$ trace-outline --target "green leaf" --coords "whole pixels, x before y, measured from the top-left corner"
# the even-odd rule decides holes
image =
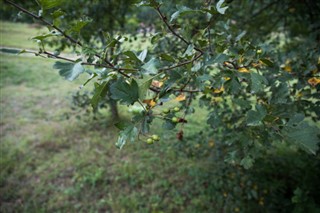
[[[297,113],[293,115],[290,119],[286,125],[288,126],[295,127],[295,126],[300,124],[304,119],[305,118],[304,114],[298,113]]]
[[[145,50],[144,50],[139,54],[138,58],[141,62],[145,62],[144,61],[147,55],[147,51],[148,52],[146,48]]]
[[[188,46],[188,47],[186,51],[184,52],[183,57],[187,56],[191,56],[193,53],[194,46],[195,45],[191,44],[189,45]]]
[[[263,85],[268,83],[266,78],[263,76],[257,73],[253,72],[250,73],[251,79],[251,91],[256,93],[264,89]]]
[[[275,66],[274,65],[274,63],[268,59],[264,58],[262,58],[259,60],[268,66],[271,67]]]
[[[244,37],[247,32],[245,31],[241,32],[235,39],[235,41],[239,41]]]
[[[258,126],[262,125],[262,121],[265,117],[267,114],[267,112],[264,106],[260,105],[257,105],[256,107],[256,111],[252,110],[248,111],[247,116],[247,125],[250,126]]]
[[[152,82],[152,78],[153,80],[152,76],[151,78],[145,79],[137,80],[139,87],[139,99],[141,100],[145,100],[147,96],[147,93]]]
[[[216,112],[212,112],[211,114],[210,112],[209,118],[207,120],[207,125],[208,123],[211,127],[215,128],[219,128],[222,124],[221,118],[219,116]]]
[[[171,17],[170,22],[174,21],[176,19],[180,16],[190,13],[198,12],[202,12],[203,11],[195,10],[191,9],[185,6],[177,6],[178,11],[177,11],[171,15]]]
[[[17,53],[16,54],[18,55],[26,53],[27,53],[29,52],[24,49],[23,49]]]
[[[107,82],[102,83],[101,85],[97,83],[95,83],[95,89],[94,94],[90,102],[92,106],[94,111],[96,111],[98,106],[99,102],[104,95],[106,94],[107,86]]]
[[[167,61],[171,62],[175,62],[174,58],[171,56],[165,53],[162,53],[160,56],[161,59]]]
[[[60,17],[66,14],[65,12],[64,12],[60,9],[57,10],[52,13],[51,14],[52,18],[55,19]]]
[[[252,167],[254,162],[254,159],[249,156],[244,157],[241,161],[240,164],[241,165],[246,169],[248,169]]]
[[[61,5],[64,3],[64,0],[38,0],[38,1],[40,4],[43,10],[47,10]]]
[[[317,150],[318,150],[318,146],[320,141],[319,136],[320,130],[319,128],[314,126],[310,126],[307,122],[299,122],[295,127],[291,126],[286,126],[282,132],[282,133],[290,144],[292,142],[296,143],[296,144],[307,152],[315,155]],[[297,119],[301,119],[301,116],[300,118]]]
[[[142,67],[144,71],[144,73],[149,74],[157,74],[158,72],[158,70],[156,66],[158,65],[158,61],[154,58],[150,59],[147,63],[145,63]]]
[[[79,20],[71,27],[72,28],[68,30],[69,32],[80,33],[81,29],[86,26],[86,25],[92,21],[92,20],[88,18],[84,18]]]
[[[115,124],[115,126],[120,130],[125,130],[125,128],[129,127],[131,124],[132,126],[132,124],[125,121],[121,121]]]
[[[287,100],[290,94],[289,93],[289,89],[286,83],[281,83],[280,85],[276,87],[271,87],[272,95],[270,102],[276,104],[283,104],[287,103]]]
[[[237,78],[235,77],[225,83],[226,88],[233,94],[238,94],[241,90],[241,86]]]
[[[156,44],[162,37],[163,39],[163,34],[158,32],[159,33],[155,33],[152,37],[151,40],[151,44]]]
[[[225,14],[226,9],[228,9],[228,6],[222,7],[222,6],[225,1],[226,0],[219,0],[219,1],[216,5],[216,7],[217,11],[221,14]]]
[[[123,78],[120,79],[111,85],[110,89],[111,95],[112,98],[116,100],[120,100],[121,103],[126,104],[132,104],[139,99],[139,88],[137,83],[133,78],[130,83],[126,82]]]
[[[129,57],[129,59],[130,59],[137,62],[141,62],[141,60],[137,57],[135,53],[131,51],[127,51],[123,53],[125,55]]]
[[[165,120],[162,126],[163,128],[167,130],[171,130],[175,128],[177,123],[174,123],[169,120]]]
[[[71,81],[75,80],[78,76],[84,72],[85,70],[81,64],[81,62],[77,63],[62,62],[58,61],[53,65],[53,69],[54,68],[59,70],[59,74],[65,78],[67,80]]]
[[[130,124],[131,125],[127,125],[123,130],[119,132],[119,136],[118,139],[116,143],[116,147],[120,149],[122,149],[125,144],[129,141],[130,142],[134,142],[138,134],[138,130],[134,125]]]
[[[51,31],[50,33],[42,35],[37,36],[30,38],[33,40],[37,40],[42,41],[47,38],[54,36],[58,36],[62,34],[60,33],[55,31]]]
[[[221,63],[228,60],[229,58],[229,56],[225,54],[221,53],[223,54],[216,55],[218,56],[212,61],[215,63]]]
[[[160,4],[155,0],[145,0],[143,1],[139,2],[141,3],[134,4],[138,7],[143,6],[154,7],[158,7]]]

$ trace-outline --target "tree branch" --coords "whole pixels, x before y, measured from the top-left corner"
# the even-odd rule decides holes
[[[159,69],[160,72],[162,72],[170,70],[186,65],[190,63],[192,63],[198,59],[204,54],[202,53],[198,54],[197,56],[190,60],[179,63],[178,64],[163,68]]]
[[[162,21],[163,21],[171,33],[177,37],[185,43],[185,44],[189,45],[192,44],[180,35],[174,31],[174,30],[170,25],[167,20],[166,16],[164,16],[160,9],[160,6],[159,6],[155,8]],[[196,47],[194,47],[194,49],[202,54],[203,54],[203,50],[200,49]]]
[[[48,21],[42,17],[35,14],[31,12],[17,4],[9,0],[3,0],[7,3],[28,15],[44,23],[44,24],[53,28],[63,35],[66,39],[78,46],[83,47],[83,44],[65,33],[63,30]],[[115,70],[125,77],[130,78],[132,77],[122,71],[139,71],[139,69],[125,68],[118,68],[105,58],[99,55],[100,54],[95,54],[96,57],[103,60],[107,65],[101,64],[83,62],[80,64],[85,65],[101,67],[110,69]],[[158,70],[161,72],[170,70],[192,63],[201,57],[205,53],[200,49],[194,46],[194,49],[200,53],[192,59],[187,61],[182,62],[175,65],[160,69]],[[164,23],[173,34],[180,39],[185,43],[189,45],[190,43],[180,35],[174,31],[167,21],[166,17],[162,13],[159,7],[156,9]],[[77,61],[71,59],[56,55],[46,51],[41,52],[29,52],[38,55],[45,54],[49,58],[53,58],[68,61],[73,63],[77,63]],[[201,92],[198,90],[173,89],[173,91],[192,93]],[[150,90],[156,93],[160,93],[160,90],[152,87],[149,87]]]
[[[81,47],[83,47],[83,44],[79,41],[78,41],[65,33],[63,30],[51,23],[42,17],[34,14],[31,12],[22,7],[15,3],[9,0],[5,0],[5,2],[11,5],[19,10],[32,17],[43,22],[44,24],[53,28],[63,35],[63,36],[71,42]],[[112,63],[98,54],[95,54],[95,56],[102,60],[110,66],[114,66]]]

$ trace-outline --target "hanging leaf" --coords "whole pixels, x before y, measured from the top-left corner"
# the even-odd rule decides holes
[[[52,8],[57,7],[63,4],[64,2],[64,0],[38,0],[39,3],[43,10],[47,10]]]
[[[247,125],[250,126],[258,126],[262,125],[262,121],[265,117],[267,114],[267,112],[264,106],[260,105],[257,105],[256,107],[256,111],[252,110],[248,111],[247,116]]]
[[[143,103],[145,103],[149,106],[152,107],[156,106],[157,103],[153,100],[155,99],[147,99],[143,100]]]
[[[271,87],[272,95],[270,102],[276,104],[288,103],[287,102],[288,98],[290,94],[289,93],[289,89],[287,84],[285,83],[281,83],[280,85],[276,87]]]
[[[141,62],[145,62],[144,61],[147,55],[147,51],[148,52],[146,48],[145,50],[144,50],[139,54],[138,58]]]
[[[261,58],[260,61],[264,64],[270,67],[273,67],[274,65],[274,63],[268,59],[264,58]]]
[[[244,167],[246,169],[248,169],[252,167],[254,162],[254,159],[252,157],[248,156],[245,157],[241,160],[240,165]]]
[[[187,100],[186,99],[186,95],[185,94],[181,94],[175,98],[175,100],[180,102],[181,101]]]
[[[152,76],[151,78],[149,77],[150,78],[145,77],[144,79],[138,80],[137,81],[139,88],[139,99],[142,100],[146,99],[147,95],[147,93],[152,82]]]
[[[257,73],[253,72],[250,73],[251,79],[251,91],[256,93],[260,91],[264,88],[264,84],[265,86],[268,82],[267,79],[263,76]]]
[[[141,61],[136,54],[132,51],[127,51],[123,53],[124,55],[128,56],[130,60],[137,62],[141,62]]]
[[[226,0],[219,0],[219,1],[216,5],[216,7],[217,11],[221,14],[225,14],[225,12],[228,8],[228,6],[222,7],[222,6],[225,1]]]
[[[175,62],[174,58],[171,56],[165,53],[162,53],[160,56],[161,59],[167,61],[171,62]]]
[[[191,44],[189,45],[188,46],[188,47],[186,51],[184,52],[183,57],[187,56],[191,56],[193,53],[194,46],[195,45]]]
[[[301,122],[294,126],[289,126],[285,127],[282,133],[285,137],[289,143],[293,142],[297,144],[300,147],[309,153],[314,154],[315,154],[318,149],[319,144],[320,140],[318,134],[319,136],[320,129],[316,127],[312,126],[311,126],[306,122]]]
[[[244,67],[240,67],[242,68],[238,68],[238,71],[242,73],[249,73],[250,72],[249,69],[248,69]]]
[[[92,106],[94,111],[96,111],[98,107],[99,102],[101,99],[102,98],[106,95],[107,89],[107,82],[105,82],[101,84],[95,83],[95,88],[94,95],[91,100],[90,102]]]
[[[54,68],[59,70],[59,74],[65,78],[66,79],[70,81],[71,81],[75,80],[78,76],[84,72],[85,72],[85,70],[81,64],[81,62],[77,63],[62,62],[58,61],[53,65],[53,69]]]
[[[198,10],[194,10],[189,8],[185,6],[177,6],[177,10],[178,9],[175,13],[174,12],[171,16],[170,22],[172,22],[180,16],[185,15],[190,13],[201,12],[203,11]]]
[[[133,78],[130,83],[126,82],[125,80],[121,78],[110,86],[111,97],[116,100],[119,100],[121,103],[126,104],[132,104],[139,99],[139,87],[137,83]]]
[[[314,77],[309,79],[308,78],[308,83],[313,87],[314,87],[319,84],[320,84],[320,78]]]
[[[142,66],[142,67],[144,71],[144,73],[149,74],[157,74],[158,72],[158,70],[156,66],[157,66],[158,62],[155,58],[151,58],[153,59],[150,59],[147,63]]]
[[[116,143],[116,147],[120,149],[122,149],[124,145],[128,142],[134,142],[136,137],[137,137],[138,133],[138,129],[133,125],[132,124],[128,124],[123,130],[119,132],[119,136],[117,141]]]
[[[75,33],[80,33],[81,29],[86,26],[86,25],[92,21],[92,20],[88,18],[84,18],[79,20],[71,27],[72,28],[67,31]]]

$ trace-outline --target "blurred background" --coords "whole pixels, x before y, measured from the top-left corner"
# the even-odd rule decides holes
[[[185,137],[183,141],[176,140],[176,132],[162,130],[160,122],[154,124],[152,132],[161,135],[161,142],[151,145],[138,140],[119,151],[114,145],[117,139],[117,130],[113,125],[118,118],[127,119],[136,111],[134,107],[129,108],[118,105],[110,100],[102,100],[97,111],[93,111],[90,105],[90,100],[94,87],[91,83],[80,89],[89,76],[82,76],[74,82],[65,81],[53,67],[54,59],[36,57],[32,54],[17,54],[22,49],[37,51],[39,45],[30,38],[43,33],[47,33],[48,29],[40,23],[1,2],[0,39],[0,108],[1,112],[0,127],[1,148],[0,153],[0,212],[185,212],[320,212],[320,187],[319,181],[320,173],[319,154],[312,156],[284,144],[276,145],[255,161],[253,167],[248,170],[225,161],[229,146],[222,141],[215,141],[211,129],[205,124],[209,113],[194,102],[197,115],[188,117],[188,123],[185,127]],[[152,47],[152,40],[147,36],[162,31],[164,27],[156,13],[148,8],[136,8],[134,0],[76,0],[69,0],[63,7],[66,22],[79,19],[93,21],[80,31],[83,41],[94,45],[98,48],[106,44],[107,38],[122,35],[129,39],[120,48],[139,52]],[[302,38],[309,34],[318,19],[319,6],[311,1],[266,1],[243,1],[230,7],[234,15],[233,19],[257,41],[266,39],[274,32],[283,29],[285,23],[287,32]],[[51,39],[47,44],[47,50],[60,52],[64,55],[72,58],[77,56],[77,51],[64,40]],[[163,9],[168,16],[174,12],[178,3],[193,8],[201,7],[210,1],[184,1],[167,1]],[[177,29],[184,25],[202,24],[200,16],[178,21]],[[14,1],[35,13],[39,9],[35,1],[18,1]],[[172,44],[164,42],[161,48],[176,48]],[[171,106],[177,106],[179,102],[172,102]],[[118,46],[111,51],[117,51]],[[63,29],[64,23],[60,23]]]

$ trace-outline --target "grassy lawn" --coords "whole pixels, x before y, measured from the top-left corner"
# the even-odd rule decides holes
[[[158,122],[154,128],[154,132],[160,134],[163,139],[161,143],[150,146],[141,141],[129,144],[122,150],[117,150],[114,144],[117,138],[117,131],[113,126],[107,110],[96,120],[89,116],[79,120],[71,108],[71,96],[85,80],[85,76],[74,82],[70,83],[61,78],[52,67],[54,60],[43,59],[25,55],[19,56],[7,54],[0,54],[0,79],[1,99],[0,103],[1,115],[0,126],[1,130],[0,187],[1,212],[132,212],[170,212],[183,211],[189,208],[190,212],[195,208],[203,208],[208,200],[198,205],[187,206],[193,199],[199,200],[198,196],[190,195],[202,191],[200,182],[194,180],[191,174],[206,165],[177,153],[179,142],[175,139],[175,135],[162,132]],[[34,45],[29,39],[38,29],[29,28],[29,25],[1,22],[1,45],[11,47],[30,48]],[[205,119],[205,113],[202,118],[190,122],[199,126]],[[122,117],[126,117],[129,113],[127,108],[120,108]],[[191,134],[201,128],[194,129],[188,126]],[[9,37],[17,30],[16,37]],[[199,190],[190,189],[196,186]],[[90,89],[92,85],[88,85],[86,89]],[[22,29],[25,33],[19,33]]]
[[[3,212],[21,211],[32,212],[95,212],[99,211],[124,212],[136,211],[145,212],[165,210],[165,212],[183,211],[193,199],[201,199],[190,194],[199,191],[188,187],[197,187],[202,190],[200,183],[196,182],[190,174],[201,168],[206,164],[178,154],[176,148],[177,142],[172,135],[159,131],[160,124],[153,130],[163,137],[162,144],[155,144],[151,146],[138,140],[135,144],[129,144],[122,150],[116,149],[115,144],[117,133],[107,114],[96,120],[89,118],[80,121],[72,114],[70,96],[85,79],[70,83],[61,78],[52,68],[53,61],[34,57],[7,55],[1,53],[1,79],[0,77],[1,99],[0,105],[1,111],[1,183],[1,207]],[[122,117],[128,114],[126,108],[122,108]],[[191,123],[200,125],[201,119]],[[198,207],[191,205],[191,209]]]
[[[16,23],[12,24],[14,23],[4,21],[0,21],[0,46],[13,47],[24,49],[37,49],[38,45],[33,41],[30,39],[38,34],[46,33],[47,29],[43,27],[39,27],[39,26],[34,24]]]

